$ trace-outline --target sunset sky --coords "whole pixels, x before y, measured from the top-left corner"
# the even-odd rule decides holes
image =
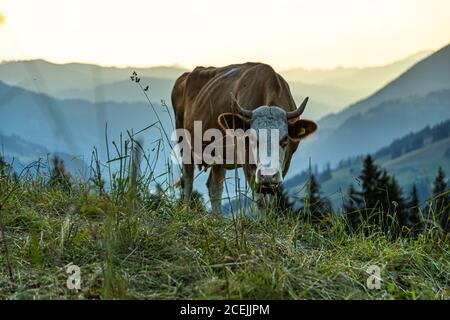
[[[55,62],[86,62],[108,65],[124,66],[181,65],[188,67],[199,65],[221,65],[246,61],[262,61],[271,64],[277,68],[287,68],[299,66],[310,68],[332,68],[338,66],[360,66],[385,64],[425,49],[438,49],[450,42],[450,0],[444,0],[309,0],[293,1],[229,0],[225,1],[195,0],[124,1],[104,0],[0,0],[0,60],[43,58]]]

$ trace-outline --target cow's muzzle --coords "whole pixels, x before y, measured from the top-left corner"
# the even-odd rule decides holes
[[[280,170],[276,168],[272,168],[258,167],[256,171],[256,175],[255,180],[257,186],[263,187],[267,187],[269,188],[273,186],[277,186],[282,182],[282,178]]]

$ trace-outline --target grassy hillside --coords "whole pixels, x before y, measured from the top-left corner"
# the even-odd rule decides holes
[[[314,226],[297,216],[281,216],[275,212],[256,219],[239,216],[228,218],[211,214],[198,209],[190,209],[167,197],[157,199],[142,195],[134,197],[128,192],[121,195],[113,192],[100,195],[87,185],[79,185],[67,191],[60,187],[47,188],[42,181],[24,180],[18,184],[3,180],[1,187],[3,234],[0,261],[0,299],[104,299],[127,298],[150,299],[253,299],[449,299],[448,275],[450,258],[447,243],[436,233],[431,232],[414,239],[399,239],[394,241],[383,235],[375,233],[367,237],[360,234],[346,234],[344,220],[338,216],[331,217],[320,226]],[[70,263],[81,268],[81,291],[77,292],[66,288],[66,268]],[[366,270],[371,264],[381,267],[382,289],[368,289],[366,283],[368,276]]]

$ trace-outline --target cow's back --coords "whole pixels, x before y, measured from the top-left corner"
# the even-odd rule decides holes
[[[292,98],[287,82],[268,65],[259,63],[244,63],[231,65],[219,68],[211,67],[197,67],[192,72],[184,74],[177,80],[172,93],[172,100],[177,120],[177,127],[187,129],[192,132],[194,121],[202,121],[203,130],[211,128],[217,128],[217,118],[221,113],[232,112],[230,92],[234,93],[242,106],[246,108],[252,110],[262,105],[270,105],[282,107],[287,111],[295,110],[295,104]]]
[[[191,72],[187,72],[180,76],[176,81],[173,88],[171,98],[176,120],[176,128],[184,128],[184,123],[185,113],[189,113],[192,108],[191,107],[197,96],[206,83],[208,83],[216,74],[220,72],[220,68],[210,67],[207,68],[203,67],[197,67]]]

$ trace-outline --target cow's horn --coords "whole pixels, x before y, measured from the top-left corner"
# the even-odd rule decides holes
[[[299,117],[304,111],[309,98],[307,96],[302,103],[296,110],[291,112],[287,112],[287,118],[289,119]]]
[[[253,117],[252,116],[252,111],[246,109],[241,106],[231,91],[230,94],[230,95],[233,102],[233,105],[237,108],[239,113],[249,118]]]

